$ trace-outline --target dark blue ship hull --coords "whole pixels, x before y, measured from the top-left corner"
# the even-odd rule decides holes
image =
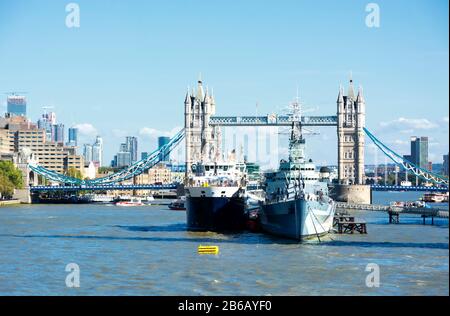
[[[245,202],[243,198],[237,197],[187,197],[186,200],[187,222],[187,229],[191,231],[237,231],[245,229]]]

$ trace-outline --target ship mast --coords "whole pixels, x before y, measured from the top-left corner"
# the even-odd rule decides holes
[[[302,109],[301,105],[299,101],[298,93],[297,91],[297,96],[295,101],[291,105],[291,121],[292,119],[291,132],[289,142],[289,161],[291,162],[300,163],[304,161],[304,154],[305,140],[303,136],[301,123],[302,113]]]

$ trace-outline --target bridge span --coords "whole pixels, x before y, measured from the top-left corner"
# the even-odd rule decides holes
[[[176,183],[172,183],[161,185],[149,184],[110,184],[104,185],[100,184],[96,185],[66,185],[52,186],[46,185],[30,186],[30,191],[40,192],[49,191],[102,191],[125,190],[172,190],[177,188],[178,184]],[[372,191],[417,191],[440,192],[446,192],[449,190],[445,187],[427,186],[397,186],[371,185]],[[249,187],[250,191],[255,188]]]
[[[449,190],[447,187],[437,186],[412,186],[380,185],[371,185],[372,192],[373,191],[418,191],[439,192],[446,192]]]
[[[172,190],[177,188],[177,184],[173,183],[174,184],[159,185],[143,184],[111,185],[113,184],[105,185],[86,185],[72,186],[68,185],[62,186],[30,186],[30,192],[48,192],[63,191],[67,192],[88,191],[98,191],[129,190]]]

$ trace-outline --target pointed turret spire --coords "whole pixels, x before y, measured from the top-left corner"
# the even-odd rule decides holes
[[[348,93],[347,97],[353,99],[355,98],[354,88],[353,85],[352,72],[350,72],[349,86]]]
[[[211,99],[211,103],[215,103],[214,92],[213,88],[211,88],[210,99]]]
[[[199,77],[197,90],[197,94],[196,96],[199,101],[203,101],[204,99],[204,94],[202,82],[201,78],[201,74],[199,74]]]
[[[191,99],[190,90],[189,92],[190,88],[188,86],[185,98],[185,104],[191,103]]]
[[[337,101],[338,103],[342,103],[344,102],[343,95],[343,88],[341,84],[340,83],[338,97],[337,96]]]
[[[209,103],[210,99],[208,86],[207,85],[205,94],[204,98],[204,102],[205,102]]]
[[[359,86],[358,91],[358,93],[356,101],[360,103],[365,103],[365,100],[363,94],[363,90],[362,86]]]

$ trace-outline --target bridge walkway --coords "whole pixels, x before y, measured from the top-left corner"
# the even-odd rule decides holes
[[[393,207],[385,205],[369,204],[363,204],[340,202],[336,202],[336,208],[338,212],[344,212],[350,210],[373,211],[386,212],[392,214],[413,214],[431,217],[445,218],[449,219],[449,210],[444,209],[432,208],[419,207],[415,208],[407,208]]]

